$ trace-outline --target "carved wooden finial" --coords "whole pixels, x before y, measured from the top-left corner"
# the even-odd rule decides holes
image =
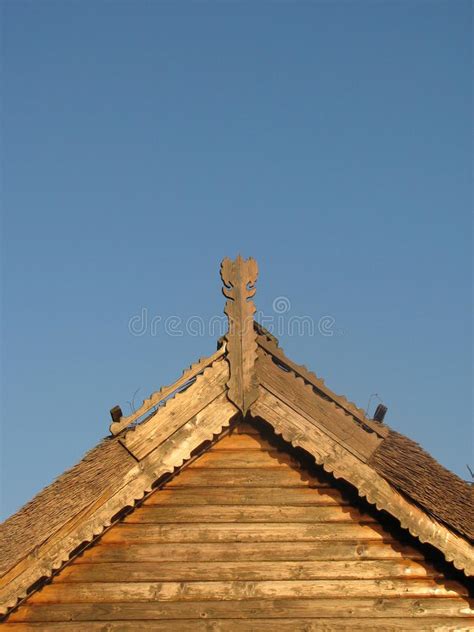
[[[253,316],[256,310],[254,303],[251,299],[256,291],[255,285],[258,277],[258,267],[256,261],[251,258],[245,260],[239,255],[235,261],[225,258],[221,265],[221,276],[223,283],[223,292],[227,299],[224,311],[228,318],[229,328],[226,338],[227,342],[227,356],[230,366],[230,378],[227,384],[228,388],[228,397],[245,415],[250,406],[258,398],[258,382],[255,370],[255,364],[257,356],[257,347]]]

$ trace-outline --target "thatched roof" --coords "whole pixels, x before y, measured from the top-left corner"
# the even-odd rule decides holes
[[[472,486],[444,467],[414,441],[391,429],[389,435],[374,453],[371,462],[375,470],[404,494],[422,507],[431,515],[470,540],[474,540],[474,490]]]
[[[31,552],[82,510],[91,504],[108,488],[114,486],[115,481],[119,480],[135,461],[117,439],[108,437],[92,449],[72,468],[66,471],[19,510],[0,525],[0,575],[4,574],[19,561]]]

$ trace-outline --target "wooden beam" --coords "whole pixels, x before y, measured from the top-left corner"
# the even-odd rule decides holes
[[[329,399],[361,424],[366,426],[381,437],[387,437],[389,431],[388,427],[382,424],[367,418],[364,411],[353,403],[349,401],[344,396],[335,394],[325,383],[323,379],[318,377],[315,373],[309,370],[303,365],[299,365],[291,360],[286,356],[273,337],[266,336],[264,333],[260,333],[257,338],[258,345],[267,353],[277,360],[281,365],[285,366],[310,385],[321,395]]]
[[[110,425],[110,430],[113,435],[119,434],[122,430],[142,417],[156,406],[183,388],[188,383],[195,379],[204,369],[211,365],[218,359],[225,354],[225,345],[222,345],[214,354],[209,357],[201,358],[187,369],[183,371],[182,375],[175,382],[170,385],[161,387],[159,390],[151,394],[149,398],[145,399],[140,407],[131,414],[127,416],[123,416],[119,406],[114,407],[111,411],[112,421]]]
[[[153,562],[158,563],[174,561],[192,562],[201,561],[231,562],[237,559],[259,561],[318,561],[389,560],[409,559],[423,561],[424,554],[410,545],[395,541],[341,541],[337,540],[328,545],[327,541],[289,542],[279,542],[277,547],[273,542],[234,542],[162,543],[128,543],[124,546],[99,542],[75,560],[75,565],[86,564],[100,561],[105,562]]]
[[[358,508],[344,505],[340,506],[336,505],[323,506],[319,505],[305,506],[245,505],[245,490],[243,490],[242,505],[204,505],[174,506],[147,505],[132,513],[124,519],[124,523],[149,524],[164,524],[180,522],[185,523],[254,523],[316,523],[342,523],[352,521],[357,521],[361,523],[370,523],[378,521],[374,516],[362,513]],[[288,497],[291,503],[291,489]],[[200,489],[194,492],[199,493]]]
[[[221,276],[223,283],[223,292],[227,299],[224,312],[228,316],[229,328],[226,335],[227,345],[227,358],[230,365],[230,378],[227,384],[229,399],[245,414],[258,395],[258,384],[255,368],[257,348],[253,317],[255,310],[254,302],[250,300],[256,292],[255,286],[258,274],[257,262],[251,258],[244,260],[239,255],[235,261],[225,258],[221,265]]]
[[[304,416],[312,423],[360,459],[366,462],[383,440],[369,428],[365,429],[350,415],[334,403],[320,397],[314,393],[312,386],[293,373],[284,371],[272,361],[271,356],[259,351],[258,374],[260,383],[277,398],[283,401],[300,415]]]
[[[229,365],[220,357],[210,366],[197,376],[196,380],[186,391],[179,393],[162,407],[151,417],[141,424],[127,431],[119,440],[137,460],[143,459],[169,437],[174,432],[203,410],[225,390],[225,386],[229,376]]]
[[[104,534],[102,540],[104,544],[117,543],[134,543],[141,542],[158,543],[175,542],[292,542],[296,541],[305,542],[315,542],[322,541],[331,542],[335,540],[368,541],[387,541],[390,537],[383,527],[375,523],[359,524],[350,522],[310,524],[306,523],[223,523],[209,524],[193,523],[191,530],[187,524],[149,524],[145,530],[141,525],[120,523]]]
[[[218,632],[247,632],[255,630],[262,632],[323,632],[351,632],[355,631],[370,632],[391,631],[400,630],[405,632],[409,630],[435,630],[439,632],[470,631],[472,620],[467,618],[457,619],[453,628],[453,622],[445,618],[427,618],[422,621],[422,629],[418,619],[400,618],[400,615],[390,618],[356,618],[352,616],[350,620],[338,617],[322,620],[314,615],[310,618],[274,618],[266,620],[261,618],[233,619],[212,619],[200,613],[199,618],[193,619],[188,618],[159,620],[114,620],[104,625],[104,621],[86,621],[87,632],[136,632],[138,623],[141,632]],[[75,622],[67,621],[56,623],[5,623],[4,632],[84,632],[84,622]],[[111,612],[115,604],[100,604],[100,612]],[[205,613],[209,602],[204,602],[200,612]],[[154,609],[159,611],[159,606],[154,605]]]
[[[136,621],[149,622],[151,627],[162,620],[163,630],[169,630],[165,626],[170,620],[175,622],[176,628],[181,629],[179,625],[189,619],[193,625],[197,625],[199,618],[207,626],[214,620],[230,619],[231,625],[240,620],[245,625],[244,630],[249,632],[250,627],[249,620],[256,620],[256,627],[259,631],[266,622],[270,631],[278,630],[279,620],[303,619],[307,621],[316,620],[316,625],[338,625],[349,626],[342,629],[351,629],[354,618],[376,626],[376,631],[392,628],[383,626],[384,620],[393,621],[399,619],[401,623],[414,629],[429,629],[430,618],[442,618],[445,625],[463,625],[463,618],[467,627],[474,614],[467,598],[446,597],[442,599],[424,598],[352,598],[342,595],[335,598],[301,599],[285,600],[276,599],[256,600],[173,602],[129,602],[102,604],[99,609],[94,603],[33,605],[28,604],[10,617],[11,630],[21,630],[14,627],[13,623],[28,622],[77,622],[75,629],[84,632],[81,622],[102,621],[99,631],[104,632],[104,622],[127,621],[136,625]],[[447,617],[460,618],[459,622],[445,621]],[[205,627],[204,631],[209,632],[209,627]],[[401,624],[400,629],[406,629]],[[159,628],[149,627],[154,630]]]
[[[195,506],[200,505],[231,505],[238,504],[243,498],[247,506],[260,505],[282,505],[303,506],[347,504],[350,502],[348,498],[344,497],[339,490],[327,487],[311,488],[303,486],[289,488],[249,487],[243,488],[235,487],[231,488],[227,485],[208,487],[205,494],[196,494],[196,490],[190,487],[167,489],[161,489],[159,498],[152,496],[145,501],[146,506],[164,505],[171,506],[187,504]]]
[[[405,578],[409,581],[426,577],[443,578],[442,573],[424,564],[410,560],[381,560],[377,561],[282,561],[233,561],[225,563],[219,562],[169,562],[158,564],[153,562],[131,563],[119,563],[101,562],[70,566],[64,569],[56,579],[54,583],[98,582],[185,581],[201,581],[205,580],[224,581],[280,581],[326,579],[340,580],[345,579],[390,579]]]
[[[29,598],[29,604],[50,603],[93,603],[97,604],[119,602],[191,601],[211,599],[216,600],[290,599],[309,598],[335,598],[343,595],[366,598],[377,597],[381,598],[394,597],[412,598],[433,597],[438,598],[468,596],[468,588],[457,582],[437,582],[433,577],[409,580],[395,579],[367,580],[363,579],[267,581],[203,581],[181,582],[124,582],[52,583]]]

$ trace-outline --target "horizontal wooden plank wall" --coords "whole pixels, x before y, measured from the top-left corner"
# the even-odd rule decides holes
[[[322,471],[304,469],[289,453],[277,449],[277,444],[268,441],[246,424],[216,444],[114,527],[13,613],[3,626],[10,630],[118,631],[145,630],[215,631],[380,630],[469,630],[474,625],[472,606],[465,583],[445,578],[442,569],[425,558],[422,550],[408,542],[404,533],[387,529],[372,512],[364,510],[361,502]]]

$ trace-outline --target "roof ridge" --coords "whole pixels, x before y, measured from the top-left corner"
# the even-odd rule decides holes
[[[121,433],[127,427],[136,422],[154,407],[158,407],[165,399],[172,398],[178,393],[180,388],[185,386],[190,380],[194,379],[215,361],[225,354],[226,347],[224,342],[211,356],[205,356],[201,357],[187,368],[183,370],[180,377],[171,384],[160,387],[158,390],[153,392],[148,398],[144,399],[140,407],[131,414],[125,417],[121,415],[119,419],[115,420],[113,412],[117,410],[121,411],[120,407],[116,406],[111,411],[113,420],[109,427],[111,433],[114,435]]]
[[[161,417],[165,416],[164,424],[167,429],[176,424],[176,419],[169,416],[176,414],[175,408],[179,408],[181,401],[188,392],[188,388],[173,391],[173,396],[165,400],[163,405],[152,415],[147,418],[143,423],[128,427],[120,436],[120,443],[139,460],[158,446],[155,434],[163,433],[163,428],[159,427],[163,421]],[[198,398],[185,413],[192,417],[208,404],[199,402],[199,395],[203,389],[206,390],[206,377],[212,387],[207,395],[207,399],[209,403],[225,391],[225,380],[228,379],[229,371],[223,355],[219,355],[214,361],[203,368],[195,377],[189,386],[197,390]],[[142,445],[148,431],[149,435],[145,446]],[[197,405],[195,412],[191,415],[192,405]],[[138,454],[137,450],[137,444],[142,444]],[[169,407],[173,407],[173,411],[169,413]]]
[[[336,394],[325,384],[324,379],[319,377],[305,366],[296,363],[289,359],[279,345],[278,340],[263,328],[259,325],[261,333],[257,340],[258,344],[262,348],[269,354],[276,358],[306,382],[318,390],[338,407],[344,410],[350,415],[359,423],[366,426],[379,435],[385,437],[388,433],[388,427],[381,423],[367,418],[365,412],[344,396]]]
[[[260,381],[262,386],[284,401],[295,410],[312,419],[314,424],[331,436],[336,441],[343,444],[361,460],[365,462],[383,439],[380,435],[374,433],[372,429],[356,420],[342,408],[338,406],[331,400],[316,393],[312,385],[300,375],[290,369],[282,369],[271,355],[261,350],[259,359]],[[336,415],[328,418],[331,410]]]

